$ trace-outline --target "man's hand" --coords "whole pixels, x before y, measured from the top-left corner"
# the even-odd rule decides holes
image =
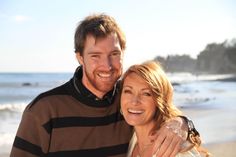
[[[181,151],[181,147],[182,143],[186,141],[187,137],[188,129],[187,125],[183,119],[179,117],[177,117],[168,121],[155,133],[154,133],[150,136],[151,138],[154,142],[153,152],[154,156],[159,157],[174,157]]]

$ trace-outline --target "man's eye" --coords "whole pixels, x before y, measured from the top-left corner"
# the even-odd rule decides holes
[[[120,52],[114,52],[113,51],[112,56],[119,56],[120,54]]]
[[[99,58],[99,55],[93,55],[90,57],[95,58]]]

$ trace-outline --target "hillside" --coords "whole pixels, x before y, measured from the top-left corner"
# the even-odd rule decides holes
[[[225,42],[219,44],[215,43],[208,44],[203,51],[200,52],[196,59],[191,58],[189,55],[169,55],[166,57],[157,56],[153,59],[159,61],[167,72],[180,72],[201,73],[221,74],[232,73],[236,73],[236,39],[235,39],[230,42],[225,41]]]

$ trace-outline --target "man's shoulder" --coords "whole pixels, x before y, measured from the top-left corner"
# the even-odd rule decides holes
[[[31,101],[27,108],[29,109],[39,102],[40,101],[47,99],[50,99],[51,96],[69,95],[70,95],[70,91],[69,93],[71,86],[71,84],[69,80],[68,82],[67,82],[64,84],[57,87],[51,89],[40,94]]]

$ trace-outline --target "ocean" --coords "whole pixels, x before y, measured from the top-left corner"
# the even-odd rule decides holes
[[[236,82],[227,82],[217,81],[217,79],[221,79],[231,77],[231,75],[201,75],[197,76],[187,73],[173,73],[168,75],[171,81],[174,82],[174,103],[189,117],[193,120],[196,127],[200,132],[205,144],[236,140],[236,124],[233,123],[236,119],[236,105],[235,101],[236,95]],[[60,85],[69,80],[73,75],[73,73],[0,73],[0,153],[9,153],[25,106],[31,102],[38,94]]]
[[[19,123],[21,119],[22,113],[27,104],[28,104],[39,94],[50,89],[60,85],[64,83],[72,77],[74,73],[0,73],[0,153],[9,153],[11,148],[12,143],[18,127]]]

